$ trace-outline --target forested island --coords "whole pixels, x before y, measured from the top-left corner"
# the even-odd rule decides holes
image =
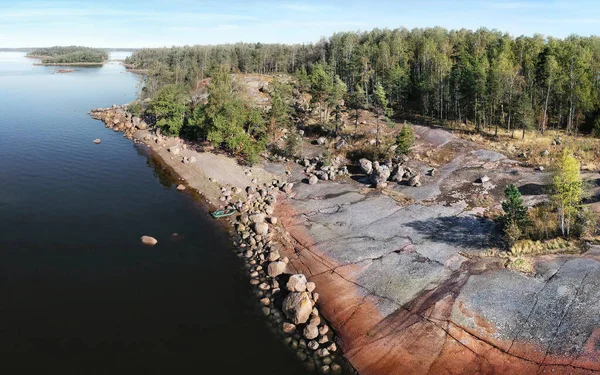
[[[43,65],[78,65],[101,64],[108,59],[108,52],[103,49],[79,46],[52,46],[54,47],[42,48],[38,48],[31,50],[27,53],[27,57],[40,58]]]

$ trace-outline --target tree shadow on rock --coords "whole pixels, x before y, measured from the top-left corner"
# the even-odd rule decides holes
[[[405,224],[405,225],[414,229],[431,241],[438,242],[465,248],[485,250],[492,246],[499,245],[502,241],[497,223],[489,219],[471,216],[445,216],[441,217],[415,221]]]
[[[542,184],[529,183],[518,187],[518,189],[522,195],[541,195],[546,194],[550,191],[550,187],[546,185]]]

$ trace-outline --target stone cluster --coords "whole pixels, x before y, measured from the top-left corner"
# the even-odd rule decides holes
[[[339,176],[346,176],[350,175],[346,166],[341,166],[341,159],[337,158],[328,163],[323,157],[316,157],[311,159],[307,158],[304,158],[297,161],[301,166],[305,167],[304,171],[308,178],[308,183],[312,185],[316,184],[320,180],[335,180]]]
[[[304,362],[309,371],[316,371],[322,374],[338,374],[342,372],[341,357],[331,329],[320,315],[316,304],[319,298],[315,283],[308,281],[304,274],[290,274],[289,259],[281,254],[274,238],[278,221],[274,215],[274,208],[279,192],[290,194],[294,184],[275,180],[268,184],[248,186],[246,190],[246,200],[240,206],[240,214],[232,221],[240,239],[238,244],[239,256],[245,261],[253,288],[260,304],[262,313],[266,316],[275,332],[282,336],[284,343],[296,352],[299,359]]]
[[[89,114],[90,114],[92,118],[103,121],[106,127],[118,132],[123,132],[125,136],[131,139],[134,133],[138,130],[144,130],[148,128],[148,124],[141,118],[133,115],[127,111],[126,105],[122,106],[114,105],[108,108],[100,108],[92,109]]]
[[[379,188],[385,187],[389,181],[401,183],[406,180],[409,186],[417,187],[421,185],[421,175],[409,167],[403,164],[404,160],[388,161],[383,163],[373,162],[364,158],[359,160],[359,165],[362,172],[368,176],[369,182]],[[434,171],[429,172],[433,175]]]

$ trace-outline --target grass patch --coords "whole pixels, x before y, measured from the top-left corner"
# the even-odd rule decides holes
[[[580,243],[575,241],[568,241],[562,238],[555,238],[546,241],[520,240],[515,243],[509,250],[510,254],[514,256],[533,255],[539,255],[561,253],[582,253],[582,247]]]
[[[521,272],[531,274],[535,273],[534,262],[530,258],[520,257],[510,257],[506,265],[506,268],[515,270]]]

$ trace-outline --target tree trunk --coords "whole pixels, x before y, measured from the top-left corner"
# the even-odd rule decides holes
[[[549,84],[547,91],[547,93],[545,103],[542,120],[541,129],[541,133],[544,134],[545,129],[546,125],[547,113],[549,99],[550,91],[550,86]]]

